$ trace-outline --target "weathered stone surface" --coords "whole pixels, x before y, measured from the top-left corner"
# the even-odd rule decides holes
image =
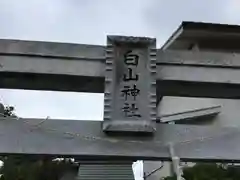
[[[132,132],[151,133],[155,132],[156,110],[156,39],[140,37],[110,36],[108,36],[108,43],[106,51],[105,85],[104,108],[104,117],[103,130],[107,132]]]
[[[70,91],[104,93],[105,64],[105,47],[101,46],[74,44],[42,42],[8,40],[0,40],[0,88],[31,89]],[[240,55],[233,53],[192,52],[186,51],[164,51],[158,50],[157,55],[157,88],[158,100],[161,95],[176,96],[186,96],[230,98],[240,98],[240,69],[239,61]]]
[[[239,141],[240,137],[239,128],[228,127],[224,128],[219,128],[179,125],[157,124],[157,130],[154,136],[109,136],[102,132],[101,122],[97,121],[82,121],[60,120],[28,119],[11,120],[11,118],[0,118],[0,141],[2,145],[0,147],[0,154],[13,154],[11,153],[41,155],[45,154],[52,155],[62,155],[85,159],[91,159],[95,160],[99,159],[132,160],[132,161],[141,159],[146,160],[170,160],[168,145],[171,141],[174,145],[176,155],[185,161],[202,161],[206,160],[217,161],[221,160],[230,161],[234,160],[240,162],[240,148]]]

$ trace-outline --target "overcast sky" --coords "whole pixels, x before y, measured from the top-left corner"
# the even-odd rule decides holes
[[[0,0],[0,38],[48,41],[90,44],[106,44],[106,35],[111,34],[142,36],[148,36],[157,38],[158,47],[160,47],[179,25],[183,21],[196,21],[235,24],[240,23],[240,2],[236,0],[169,0],[95,0]],[[38,117],[65,118],[78,119],[101,120],[103,112],[103,94],[97,94],[91,95],[78,93],[42,92],[16,91],[11,90],[6,91],[0,90],[0,99],[4,104],[15,105],[18,116],[27,117]]]
[[[34,40],[64,42],[90,44],[105,44],[106,40],[106,35],[117,34],[123,35],[144,36],[156,37],[159,48],[179,25],[183,21],[194,21],[236,24],[240,23],[240,0],[120,0],[37,0],[0,0],[0,38]],[[103,112],[103,94],[97,94],[91,95],[79,93],[71,93],[26,91],[6,90],[0,90],[0,100],[5,104],[15,106],[17,115],[24,117],[42,117],[80,119],[101,120]]]

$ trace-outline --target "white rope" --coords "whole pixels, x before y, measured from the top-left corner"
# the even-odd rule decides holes
[[[175,155],[174,146],[172,143],[169,143],[169,150],[172,161],[172,166],[173,166],[172,168],[177,178],[177,180],[181,180],[183,178],[181,177],[182,173],[180,167],[180,159],[179,157]]]

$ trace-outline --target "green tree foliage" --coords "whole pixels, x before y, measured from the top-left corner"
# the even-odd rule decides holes
[[[192,167],[189,167],[183,168],[183,178],[186,180],[240,180],[240,168],[239,166],[229,165],[218,163],[220,164],[214,163],[198,163]],[[164,180],[176,180],[176,177],[169,177],[171,176],[164,178]]]
[[[76,163],[71,159],[63,158],[57,161],[55,157],[39,157],[27,155],[9,155],[7,156],[0,156],[0,160],[3,161],[3,165],[0,169],[0,173],[1,175],[0,180],[58,180],[62,177],[63,173],[72,168],[76,166]],[[16,117],[15,113],[14,112],[14,107],[8,106],[4,108],[4,115],[7,116]]]
[[[169,176],[164,178],[162,179],[164,180],[177,180],[176,176]]]
[[[14,107],[12,106],[7,106],[5,107],[4,108],[4,115],[7,116],[15,117],[16,115],[14,113]]]
[[[0,173],[4,175],[2,176],[1,176],[0,180],[53,180],[59,180],[62,176],[65,171],[75,164],[71,161],[62,160],[62,161],[57,160],[53,161],[52,159],[43,159],[27,157],[27,156],[12,155],[5,158],[4,162],[4,166],[1,168]]]

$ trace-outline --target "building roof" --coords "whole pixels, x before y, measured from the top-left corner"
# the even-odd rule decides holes
[[[168,114],[160,116],[160,118],[161,122],[168,123],[173,121],[177,123],[180,121],[184,120],[185,122],[190,123],[188,120],[194,120],[198,118],[199,120],[201,117],[205,118],[210,117],[214,117],[220,113],[221,111],[221,107],[220,105],[218,106],[213,106],[205,108],[203,108],[192,110],[184,111],[184,112]],[[214,119],[212,118],[208,119],[210,120]]]
[[[240,26],[236,25],[218,24],[211,23],[195,22],[190,22],[184,21],[166,42],[162,47],[163,50],[169,49],[170,50],[191,50],[193,46],[197,44],[198,45],[200,49],[207,49],[205,50],[211,49],[212,52],[213,50],[220,51],[239,51],[240,47]]]

